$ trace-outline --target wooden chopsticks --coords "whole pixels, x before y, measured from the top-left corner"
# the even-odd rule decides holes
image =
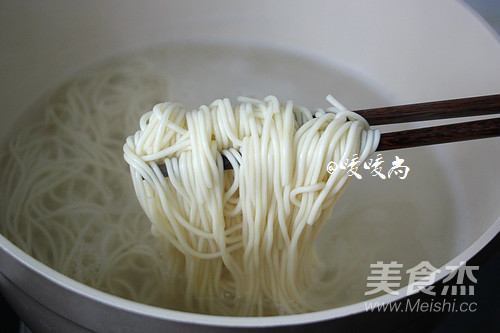
[[[500,118],[480,120],[475,121],[430,127],[408,130],[386,133],[382,133],[379,145],[376,151],[380,151],[416,147],[429,145],[471,140],[500,136]]]
[[[492,95],[414,104],[360,110],[355,112],[361,115],[372,125],[380,125],[444,119],[495,114],[500,113],[500,94]],[[380,142],[377,151],[407,148],[429,145],[479,139],[500,136],[500,118],[489,119],[445,125],[429,127],[386,133],[382,133]]]
[[[355,112],[361,115],[372,125],[382,125],[463,117],[496,114],[500,113],[500,94],[492,95],[432,102],[394,106],[360,110]],[[430,145],[500,136],[500,118],[494,118],[453,124],[429,127],[386,133],[382,133],[377,151],[381,151]],[[224,169],[231,169],[232,167],[229,161],[223,156]],[[164,176],[168,177],[165,165],[158,165]]]
[[[403,123],[419,121],[434,120],[461,117],[484,115],[495,114],[500,113],[500,94],[474,97],[422,103],[366,109],[355,111],[366,119],[371,126],[389,124]]]

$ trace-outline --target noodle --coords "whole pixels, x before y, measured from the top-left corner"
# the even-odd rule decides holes
[[[176,263],[167,270],[186,277],[176,288],[183,291],[185,304],[193,311],[214,314],[249,316],[298,313],[319,310],[326,306],[318,294],[311,298],[313,285],[318,282],[320,264],[314,248],[314,242],[347,183],[349,170],[338,168],[330,175],[326,167],[330,161],[341,162],[357,155],[361,164],[378,146],[379,132],[370,129],[367,122],[357,114],[349,111],[331,96],[326,99],[333,105],[325,110],[317,110],[314,117],[310,111],[291,102],[280,104],[275,96],[268,96],[262,101],[242,97],[234,109],[228,99],[219,100],[192,112],[186,111],[182,105],[171,103],[158,104],[140,119],[140,130],[126,140],[123,156],[128,163],[137,197],[152,224],[152,234],[163,243],[166,261]],[[230,161],[233,170],[223,171],[222,154]],[[164,162],[169,176],[165,179],[158,166]]]
[[[30,116],[29,121],[21,120],[23,127],[10,138],[1,156],[0,182],[1,222],[0,227],[3,234],[19,247],[40,261],[78,281],[118,296],[155,305],[173,307],[164,300],[169,298],[169,291],[160,287],[169,274],[161,269],[163,260],[154,246],[145,218],[129,184],[129,174],[123,163],[120,153],[125,133],[132,130],[139,117],[138,110],[143,110],[166,98],[166,82],[158,72],[158,66],[149,57],[132,57],[126,60],[113,62],[85,71],[57,90],[45,104],[41,119]]]

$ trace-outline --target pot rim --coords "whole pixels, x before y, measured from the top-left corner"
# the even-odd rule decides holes
[[[408,286],[404,286],[397,290],[399,295],[387,294],[360,302],[336,308],[314,312],[300,314],[262,317],[238,317],[210,315],[186,312],[152,306],[129,300],[95,289],[58,272],[27,254],[0,234],[0,249],[30,270],[41,275],[51,282],[92,301],[124,311],[146,317],[188,324],[208,325],[222,327],[236,327],[240,328],[251,327],[268,327],[307,324],[345,317],[369,311],[366,307],[366,303],[386,304],[401,300],[417,292],[409,294],[405,292]],[[500,218],[499,216],[483,234],[460,254],[439,268],[441,272],[437,274],[434,283],[427,283],[426,286],[433,284],[443,279],[453,271],[444,269],[448,266],[461,266],[475,255],[491,241],[500,231]],[[419,282],[419,286],[424,285]]]

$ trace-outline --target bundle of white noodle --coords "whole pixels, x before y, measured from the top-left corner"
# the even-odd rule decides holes
[[[337,168],[331,175],[326,169],[330,161],[340,162],[357,156],[360,164],[376,150],[380,136],[378,131],[370,129],[366,120],[345,108],[331,96],[326,97],[332,106],[324,110],[315,110],[315,114],[290,102],[282,104],[272,95],[262,101],[248,98],[239,98],[240,105],[233,107],[228,99],[218,100],[197,110],[187,112],[182,105],[171,103],[158,104],[140,119],[140,130],[128,138],[124,147],[124,156],[129,165],[137,197],[151,222],[153,234],[165,244],[165,254],[172,273],[185,277],[177,288],[183,288],[185,306],[195,312],[245,316],[299,313],[321,309],[321,301],[310,297],[308,292],[317,279],[316,268],[319,264],[313,243],[350,178],[345,168]],[[233,170],[223,170],[222,155],[230,161]],[[169,177],[164,177],[159,168],[159,164],[165,164]]]

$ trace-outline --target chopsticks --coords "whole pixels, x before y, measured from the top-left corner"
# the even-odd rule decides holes
[[[411,122],[486,115],[496,114],[500,113],[500,94],[431,102],[360,110],[355,112],[361,115],[372,125],[394,124]],[[429,127],[386,133],[382,133],[377,151],[417,147],[421,146],[479,139],[491,137],[500,136],[500,118],[489,119],[445,125]]]
[[[355,111],[366,119],[371,126],[378,125],[402,123],[462,117],[495,114],[500,113],[500,94],[491,95],[456,99],[394,106],[366,109]]]
[[[372,125],[382,125],[463,117],[496,114],[500,113],[500,94],[431,102],[359,110],[355,112],[361,115]],[[500,136],[500,118],[492,118],[467,122],[392,132],[382,133],[377,151],[407,148],[429,145],[479,139]],[[223,156],[224,170],[232,169],[231,163]],[[158,165],[164,177],[168,177],[165,164]]]
[[[376,151],[381,151],[397,149],[417,147],[422,146],[471,140],[500,136],[500,118],[494,118],[467,122],[408,130],[386,133],[382,133],[379,145]]]

